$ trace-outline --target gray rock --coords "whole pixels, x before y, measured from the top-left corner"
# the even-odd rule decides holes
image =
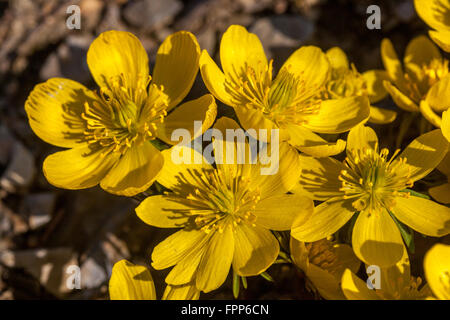
[[[162,27],[168,25],[178,13],[182,10],[183,6],[179,0],[139,0],[129,3],[124,10],[124,17],[127,22],[136,27],[143,28],[147,33]]]
[[[24,210],[28,217],[28,222],[31,230],[36,229],[46,224],[51,220],[53,211],[55,206],[56,196],[54,193],[46,192],[47,193],[42,193],[27,195],[24,200]]]
[[[16,141],[12,149],[12,155],[5,171],[0,179],[0,187],[8,192],[12,193],[16,193],[24,189],[30,185],[34,176],[36,170],[34,162],[34,158],[32,154],[23,144],[16,140]]]
[[[262,11],[268,8],[272,5],[274,1],[272,0],[237,0],[237,1],[240,5],[243,11],[247,13],[254,13]]]
[[[0,125],[0,166],[5,166],[10,158],[11,154],[12,147],[14,143],[14,139],[13,137],[6,126]]]

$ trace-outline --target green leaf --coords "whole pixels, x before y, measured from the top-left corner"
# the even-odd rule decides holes
[[[264,279],[270,282],[274,282],[273,278],[266,272],[264,272],[260,274]]]
[[[411,253],[415,253],[414,232],[413,230],[406,225],[399,221],[397,219],[393,213],[388,210],[388,211],[390,215],[397,225],[399,229],[403,239],[408,249]]]
[[[430,200],[430,197],[429,196],[415,191],[410,189],[405,189],[400,191],[401,192],[405,192],[410,193],[410,195],[417,197],[418,197]]]
[[[233,287],[232,285],[233,295],[235,299],[237,299],[239,295],[240,289],[240,282],[239,278],[240,278],[238,274],[233,270]]]
[[[246,277],[241,277],[242,282],[244,289],[247,289],[248,285],[247,286],[247,281]]]

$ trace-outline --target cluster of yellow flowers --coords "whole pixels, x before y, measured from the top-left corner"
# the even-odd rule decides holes
[[[304,46],[293,53],[273,78],[272,61],[268,61],[258,37],[241,26],[233,25],[224,33],[220,45],[221,70],[205,50],[201,51],[194,34],[182,31],[169,36],[159,48],[151,77],[146,51],[136,37],[128,32],[106,31],[93,41],[87,54],[87,63],[99,89],[95,91],[68,79],[54,78],[36,86],[30,94],[25,106],[31,128],[43,141],[67,149],[48,156],[43,163],[43,172],[50,183],[60,188],[81,189],[99,185],[107,192],[131,197],[148,190],[154,182],[166,191],[152,194],[139,204],[135,212],[144,223],[161,228],[180,228],[155,247],[151,256],[153,269],[172,268],[165,280],[168,285],[162,299],[198,299],[201,292],[209,292],[220,287],[232,269],[233,278],[246,284],[246,277],[263,274],[281,256],[303,271],[319,294],[326,299],[406,299],[432,298],[450,299],[450,246],[436,244],[425,256],[424,267],[427,284],[410,275],[408,248],[412,230],[427,236],[440,237],[450,234],[450,82],[449,61],[443,58],[437,46],[425,36],[416,37],[408,45],[402,65],[390,41],[386,39],[380,44],[384,69],[359,73],[343,51],[337,47],[324,52],[316,46]],[[248,139],[243,142],[226,139],[225,130],[241,128],[254,133],[261,129],[279,129],[279,165],[276,174],[262,175],[260,169],[268,164],[262,156],[253,161],[211,164],[194,148],[171,139],[172,133],[179,128],[188,129],[194,140],[211,127],[225,134],[212,142],[216,157],[220,147],[236,156],[250,147]],[[391,154],[367,123],[386,124],[396,120],[397,112],[373,106],[389,95],[398,107],[416,116],[422,114],[422,133],[402,151],[398,149]],[[111,299],[156,299],[156,294],[150,270],[124,260],[115,264],[109,286]],[[443,50],[450,51],[450,2],[446,0],[415,0],[418,13],[433,29],[429,35]],[[442,205],[410,188],[436,168],[447,176],[447,182],[428,191]],[[380,268],[380,285],[372,290],[356,274],[362,263]],[[179,105],[190,91],[199,70],[210,94]],[[215,98],[234,109],[236,118],[218,118]],[[204,160],[180,164],[173,161],[173,152]],[[280,234],[290,234],[289,250],[280,249]],[[255,134],[252,138],[267,146],[273,142],[269,136]],[[345,244],[337,234],[344,229],[351,232],[351,243]],[[202,121],[201,133],[194,130],[194,121]],[[336,136],[348,131],[346,142]]]

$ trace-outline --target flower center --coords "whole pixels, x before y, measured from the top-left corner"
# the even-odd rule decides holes
[[[122,75],[110,79],[108,83],[108,87],[103,87],[99,89],[98,99],[90,104],[86,102],[84,106],[84,112],[81,117],[86,121],[85,125],[84,138],[89,144],[106,148],[110,151],[123,153],[134,144],[140,144],[147,140],[156,139],[157,124],[163,122],[164,118],[167,114],[166,110],[168,105],[167,96],[163,93],[163,89],[159,88],[155,85],[150,83],[151,77],[143,77],[138,79],[136,88],[127,88],[125,85],[125,77]]]
[[[216,170],[188,170],[189,179],[195,181],[195,187],[191,186],[186,177],[179,177],[181,183],[179,189],[173,190],[178,200],[192,208],[186,214],[193,218],[194,226],[196,229],[200,229],[207,233],[217,230],[222,232],[225,226],[223,222],[231,222],[233,227],[235,227],[244,222],[249,224],[255,227],[256,216],[252,213],[260,199],[260,193],[258,188],[252,190],[249,177],[237,174],[233,176],[223,170],[218,169]],[[188,190],[182,188],[189,184]]]
[[[430,88],[441,79],[449,73],[449,61],[445,59],[434,59],[428,64],[422,65],[420,70],[418,70],[416,75],[405,73],[405,78],[406,88],[409,94],[409,97],[413,99],[417,104],[424,98]]]
[[[348,169],[340,171],[339,179],[342,183],[340,190],[345,193],[344,199],[355,199],[353,206],[356,210],[361,211],[367,209],[373,211],[377,211],[384,207],[390,210],[395,204],[395,198],[398,196],[409,196],[408,193],[399,193],[399,191],[413,186],[413,182],[410,177],[410,169],[404,165],[407,159],[403,158],[394,159],[401,150],[396,150],[390,159],[388,159],[389,149],[383,149],[378,153],[378,145],[373,149],[369,148],[350,150],[344,163]]]
[[[330,79],[326,85],[326,89],[324,92],[324,99],[329,99],[347,97],[358,96],[362,96],[367,94],[367,90],[365,81],[361,74],[357,71],[354,65],[352,63],[351,69],[341,70],[343,69],[338,70],[336,69],[332,70]]]
[[[267,67],[256,70],[250,66],[246,66],[239,79],[230,74],[226,77],[231,81],[226,81],[226,90],[231,94],[234,105],[243,106],[250,108],[257,108],[267,117],[280,126],[287,124],[305,124],[304,116],[317,113],[320,107],[320,100],[317,95],[318,88],[312,86],[308,89],[301,77],[289,72],[290,66],[282,69],[277,77],[272,82],[273,64],[273,60],[271,60]]]

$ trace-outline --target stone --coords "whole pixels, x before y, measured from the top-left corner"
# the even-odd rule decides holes
[[[28,217],[28,222],[30,229],[34,230],[46,224],[51,220],[55,205],[56,199],[56,194],[49,192],[45,192],[43,193],[32,194],[25,196],[24,202],[24,210]]]
[[[16,140],[14,145],[11,151],[12,155],[5,171],[0,179],[0,187],[7,191],[11,193],[15,193],[19,192],[28,187],[31,183],[35,174],[36,169],[34,162],[34,158],[32,154],[21,142]]]

